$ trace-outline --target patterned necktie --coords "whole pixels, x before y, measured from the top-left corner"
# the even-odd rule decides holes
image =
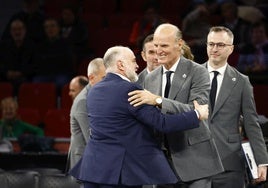
[[[171,74],[174,72],[172,71],[167,71],[166,74],[166,80],[167,80],[164,93],[164,97],[167,98],[168,98],[170,88],[171,84],[171,79],[170,81]]]
[[[217,71],[213,71],[214,75],[211,86],[210,95],[211,111],[212,113],[214,108],[216,96],[217,90],[217,75],[220,73]]]

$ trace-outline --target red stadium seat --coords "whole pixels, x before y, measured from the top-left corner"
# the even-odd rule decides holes
[[[61,108],[63,109],[70,110],[72,105],[72,101],[73,102],[70,96],[69,95],[69,84],[70,83],[66,84],[62,87],[61,94]]]
[[[12,84],[8,82],[0,82],[0,101],[5,98],[8,97],[12,97],[13,95],[13,91],[14,89]]]
[[[32,125],[38,126],[39,125],[42,123],[42,120],[38,109],[32,108],[19,108],[18,111],[18,115],[19,119]]]
[[[103,56],[107,49],[113,46],[117,45],[121,45],[126,46],[129,44],[128,41],[129,35],[131,31],[131,28],[121,28],[117,27],[119,28],[114,28],[100,29],[98,32],[98,37],[99,41],[97,45],[96,43],[96,55],[99,57],[103,57]]]
[[[48,109],[55,108],[57,107],[57,100],[56,87],[54,83],[24,83],[20,86],[18,96],[18,103],[20,108],[33,108],[38,109],[42,119],[43,119],[44,116]]]
[[[268,94],[268,85],[262,84],[255,84],[254,86],[253,84],[254,90],[254,96],[256,104],[256,106],[258,114],[262,115],[266,115],[264,116],[268,117],[268,108],[267,110],[268,102],[267,98]]]
[[[60,137],[69,138],[70,136],[70,111],[65,109],[49,109],[46,114],[44,118],[44,126],[45,136],[54,137]]]

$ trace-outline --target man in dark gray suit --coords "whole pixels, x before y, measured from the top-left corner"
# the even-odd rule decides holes
[[[156,53],[153,42],[153,34],[151,34],[146,37],[143,42],[143,48],[141,54],[141,55],[143,59],[146,63],[147,64],[146,68],[141,71],[138,76],[138,81],[136,82],[142,86],[146,76],[155,69],[159,66],[156,55]]]
[[[213,85],[214,72],[217,71],[216,81],[218,86],[215,90],[215,98],[211,97],[214,89],[211,90],[210,109],[209,126],[216,143],[218,150],[220,154],[225,172],[212,177],[212,186],[218,188],[229,188],[233,187],[238,188],[243,188],[245,181],[245,159],[242,152],[241,143],[241,136],[239,126],[240,115],[243,115],[243,129],[251,145],[258,168],[258,178],[254,181],[258,182],[265,181],[267,172],[268,158],[266,147],[258,120],[253,93],[253,88],[248,77],[240,73],[234,68],[227,64],[227,60],[229,56],[233,51],[234,47],[233,43],[234,37],[232,32],[227,27],[212,27],[207,37],[207,52],[209,59],[204,65],[207,67],[211,79],[213,89]]]
[[[181,31],[175,26],[171,24],[161,24],[155,31],[153,40],[159,62],[162,66],[155,70],[146,77],[144,84],[146,90],[129,92],[130,97],[129,99],[130,103],[136,106],[146,103],[161,106],[162,112],[169,113],[175,113],[187,111],[193,108],[193,101],[196,100],[201,104],[207,103],[210,88],[209,75],[206,68],[188,59],[184,58],[181,54],[183,43]],[[196,129],[177,132],[165,135],[166,139],[167,156],[170,160],[176,172],[185,185],[191,188],[210,188],[211,184],[210,177],[223,171],[222,164],[214,141],[210,132],[206,121],[201,121],[202,126]],[[171,71],[171,82],[168,81],[168,71]],[[170,90],[168,95],[166,91],[168,87],[169,84]]]
[[[69,168],[72,168],[78,161],[81,157],[89,137],[90,130],[87,110],[86,105],[86,100],[87,94],[90,88],[102,79],[105,75],[105,69],[102,58],[95,58],[89,63],[88,68],[87,74],[88,74],[89,83],[76,97],[72,105],[70,116],[71,138],[68,160],[69,164]]]

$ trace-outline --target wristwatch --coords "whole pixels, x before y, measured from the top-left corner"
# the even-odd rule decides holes
[[[157,97],[155,100],[157,106],[161,106],[162,104],[162,98],[161,97]]]

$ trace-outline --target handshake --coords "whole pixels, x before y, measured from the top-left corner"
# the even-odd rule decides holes
[[[209,111],[208,106],[207,104],[203,105],[199,105],[197,101],[193,101],[195,110],[198,112],[199,116],[199,120],[204,120],[208,119]]]

